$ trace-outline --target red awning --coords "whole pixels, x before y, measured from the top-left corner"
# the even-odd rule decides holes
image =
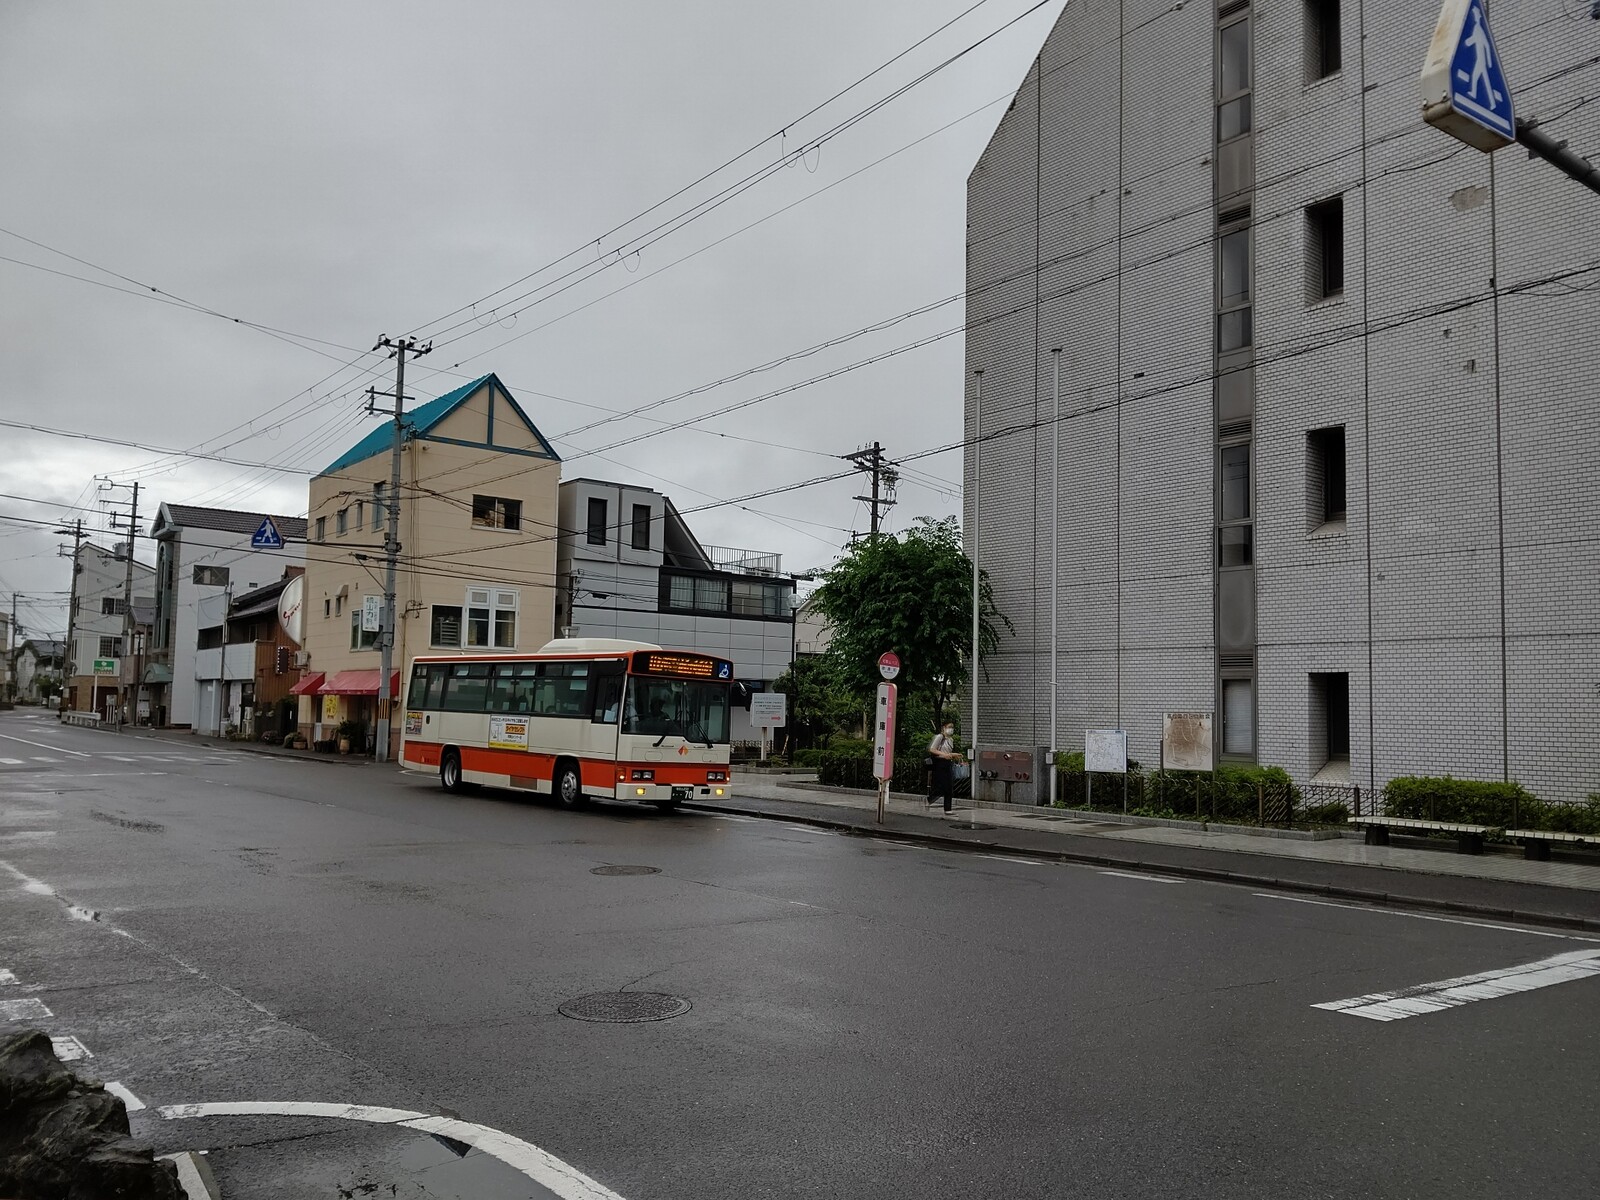
[[[319,695],[377,696],[379,688],[380,669],[363,669],[337,672],[317,689]],[[390,687],[391,698],[398,694],[399,671],[391,674]]]
[[[319,687],[326,677],[324,673],[318,672],[304,677],[289,690],[291,695],[307,695],[316,693]]]

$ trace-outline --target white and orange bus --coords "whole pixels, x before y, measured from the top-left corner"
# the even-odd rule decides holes
[[[400,760],[405,769],[436,774],[447,791],[478,785],[548,794],[567,807],[592,797],[652,803],[666,810],[695,797],[717,798],[728,794],[733,666],[727,659],[640,643],[607,639],[564,639],[529,654],[419,656],[413,660],[406,694]]]

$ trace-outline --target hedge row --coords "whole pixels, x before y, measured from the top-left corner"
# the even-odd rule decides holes
[[[1144,771],[1131,761],[1127,776],[1082,771],[1082,753],[1057,756],[1072,764],[1058,771],[1057,802],[1070,807],[1087,807],[1094,811],[1122,811],[1125,788],[1128,811],[1150,815],[1255,822],[1264,810],[1269,820],[1284,822],[1301,796],[1286,771],[1277,767],[1219,765],[1214,774],[1183,772]]]
[[[872,789],[877,787],[871,755],[864,756],[852,750],[829,750],[821,753],[817,763],[818,781],[825,785],[853,788]],[[894,790],[918,792],[925,789],[927,777],[923,754],[897,756],[895,761]]]
[[[1501,829],[1519,828],[1600,836],[1600,794],[1591,795],[1586,803],[1567,804],[1542,801],[1515,783],[1462,780],[1446,777],[1402,777],[1391,780],[1383,790],[1383,811],[1388,816],[1478,824]]]

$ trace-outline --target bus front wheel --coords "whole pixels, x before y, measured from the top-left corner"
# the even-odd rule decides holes
[[[572,808],[579,806],[584,799],[579,771],[575,763],[567,761],[558,765],[553,782],[552,791],[561,807]]]
[[[459,793],[463,790],[461,759],[458,751],[451,749],[443,753],[440,765],[440,775],[442,787],[449,793]]]

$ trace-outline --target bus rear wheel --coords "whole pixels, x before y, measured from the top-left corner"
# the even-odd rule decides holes
[[[552,792],[558,803],[565,808],[575,808],[582,804],[584,797],[578,766],[570,761],[564,761],[558,764],[552,783]]]
[[[441,757],[440,768],[441,785],[447,792],[459,794],[464,790],[460,753],[453,749],[447,749]]]

